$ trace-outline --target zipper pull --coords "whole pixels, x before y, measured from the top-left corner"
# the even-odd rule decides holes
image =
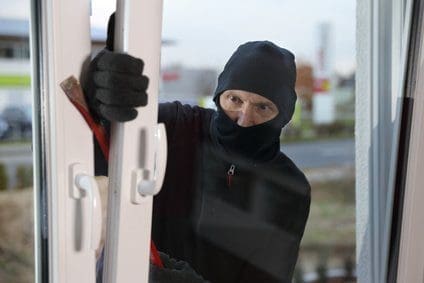
[[[228,171],[227,172],[227,182],[229,189],[231,186],[232,176],[233,178],[235,171],[235,165],[233,164],[232,163]]]

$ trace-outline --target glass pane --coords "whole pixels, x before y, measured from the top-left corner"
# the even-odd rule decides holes
[[[227,147],[227,155],[215,151],[209,156],[204,136],[194,141],[188,128],[194,125],[187,122],[171,127],[173,139],[170,143],[168,167],[169,181],[158,196],[153,217],[154,225],[153,236],[159,249],[173,257],[188,262],[203,278],[216,282],[272,282],[290,278],[290,261],[297,262],[293,276],[296,282],[317,282],[325,278],[347,282],[355,282],[355,184],[354,139],[355,33],[355,1],[290,1],[234,1],[164,1],[161,102],[179,100],[185,104],[217,109],[216,104],[212,99],[221,83],[217,78],[235,50],[243,43],[256,40],[268,40],[291,51],[296,57],[297,73],[296,90],[298,98],[291,122],[283,128],[280,140],[282,152],[288,156],[306,176],[311,186],[311,207],[298,254],[296,240],[292,245],[283,246],[284,232],[297,238],[301,233],[292,227],[302,228],[301,220],[289,226],[289,217],[300,217],[295,211],[303,203],[288,192],[289,182],[297,179],[274,163],[277,175],[265,176],[272,168],[259,162],[252,167],[240,159],[229,157],[236,148]],[[174,117],[197,120],[190,115],[208,116],[207,112],[181,105]],[[193,171],[193,180],[184,182],[185,170]],[[233,180],[234,188],[220,181],[225,178]],[[246,139],[256,139],[254,130]],[[205,179],[210,172],[217,175]],[[226,111],[231,119],[234,112]],[[238,87],[252,87],[247,83]],[[201,194],[191,198],[187,194]],[[226,168],[216,169],[221,164]],[[225,146],[225,139],[219,141]],[[178,200],[180,205],[172,205]],[[275,229],[267,229],[269,224]]]
[[[167,124],[168,144],[168,168],[164,186],[154,202],[152,237],[162,255],[165,264],[171,271],[169,276],[179,276],[172,269],[183,269],[191,276],[201,276],[211,282],[280,282],[293,277],[296,282],[322,282],[330,279],[336,282],[355,282],[355,166],[354,159],[355,13],[355,1],[271,1],[253,0],[209,1],[164,1],[164,14],[162,48],[159,120]],[[249,143],[257,141],[263,132],[248,133],[236,141],[247,146],[246,151],[221,137],[214,140],[209,119],[215,119],[216,104],[213,99],[217,86],[217,79],[233,52],[244,42],[268,40],[291,51],[295,55],[297,68],[295,89],[297,96],[293,117],[278,137],[278,148],[294,162],[295,168],[286,157],[279,156],[281,163],[275,161],[275,152],[263,151],[254,157],[250,156]],[[107,20],[114,7],[113,1],[101,1],[95,9],[104,11],[93,18],[93,25],[105,30]],[[302,177],[303,172],[311,187],[311,207]],[[256,101],[257,97],[247,94],[241,101]],[[162,271],[153,268],[150,277],[161,276]],[[271,100],[277,98],[250,90]],[[310,207],[306,227],[303,217]],[[225,113],[234,122],[240,121],[231,114]],[[236,89],[243,86],[230,86]]]
[[[34,282],[33,189],[33,168],[31,144],[32,126],[32,96],[30,83],[31,79],[29,36],[29,0],[7,3],[0,13],[0,228],[0,282]]]

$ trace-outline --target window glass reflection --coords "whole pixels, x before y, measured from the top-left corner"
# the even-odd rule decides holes
[[[30,85],[29,24],[29,1],[17,1],[20,3],[3,3],[5,8],[0,14],[0,282],[33,282],[34,278],[33,193],[32,187],[33,181],[33,170],[31,146],[32,124],[31,111],[32,95]]]
[[[174,271],[183,269],[212,282],[286,282],[292,277],[297,282],[315,282],[327,280],[355,281],[354,269],[355,255],[354,143],[355,27],[355,2],[328,1],[315,3],[270,1],[183,1],[165,1],[162,47],[159,121],[166,123],[169,142],[167,175],[162,192],[155,199],[153,218],[152,237],[163,256],[164,262]],[[219,96],[227,90],[242,90],[262,96],[279,106],[273,95],[265,95],[262,85],[254,90],[232,83],[240,80],[229,80],[221,84],[227,86],[221,89],[219,77],[233,52],[245,42],[268,40],[291,51],[295,56],[297,80],[293,87],[297,95],[292,115],[286,108],[278,108],[278,116],[260,121],[244,116],[243,107],[229,109],[220,104]],[[250,129],[268,122],[270,126],[288,112],[290,118],[276,141],[268,136],[268,131],[258,132]],[[264,147],[249,147],[265,141],[272,143]],[[163,274],[152,268],[151,279]],[[101,19],[106,23],[114,5]],[[282,77],[286,85],[290,85],[290,74]],[[239,129],[241,134],[233,135],[234,129]],[[282,154],[278,160],[275,153],[280,150]],[[309,208],[309,186],[311,195],[311,204]]]
[[[297,259],[297,250],[285,259],[296,258],[296,268],[293,277],[298,282],[314,282],[325,277],[354,282],[355,243],[354,154],[354,45],[354,1],[342,4],[334,2],[314,4],[310,11],[295,4],[269,2],[263,3],[243,2],[246,13],[230,13],[242,4],[237,1],[223,4],[227,12],[218,21],[202,16],[206,9],[213,15],[216,3],[198,5],[192,2],[178,5],[165,1],[163,34],[161,102],[179,100],[183,105],[162,104],[162,109],[176,107],[178,113],[191,113],[193,105],[220,110],[213,100],[217,85],[217,79],[232,52],[241,44],[258,38],[270,40],[290,49],[296,55],[297,77],[295,89],[298,97],[293,117],[282,133],[280,148],[305,174],[311,186],[312,199],[308,221]],[[183,202],[183,196],[171,191],[174,185],[163,186],[166,191],[157,197],[156,209],[167,212],[160,218],[154,219],[153,236],[157,238],[159,248],[177,258],[188,261],[198,273],[213,282],[239,282],[241,272],[235,272],[238,263],[243,262],[246,270],[272,270],[272,255],[288,254],[289,249],[280,245],[286,231],[280,227],[268,230],[269,219],[265,220],[261,216],[275,215],[276,219],[283,222],[284,217],[300,208],[291,197],[278,198],[281,191],[295,177],[282,170],[249,170],[242,157],[238,159],[228,153],[223,155],[205,140],[199,147],[187,129],[182,129],[173,135],[170,152],[171,158],[182,159],[171,155],[183,154],[186,145],[191,143],[199,158],[192,166],[188,164],[190,154],[186,153],[186,163],[169,167],[169,171],[181,172],[181,169],[212,172],[219,171],[216,160],[224,161],[222,167],[232,181],[243,189],[230,191],[225,197],[216,191],[227,186],[219,174],[210,177],[198,176],[190,183],[183,186],[187,190],[201,186],[203,190],[194,190],[194,200]],[[257,245],[249,244],[249,237],[259,239],[269,232],[267,255],[252,251]],[[263,22],[252,24],[249,17],[253,11],[262,16]],[[290,11],[303,14],[302,23],[291,20]],[[183,22],[187,17],[197,23],[196,30]],[[337,16],[335,11],[343,11],[344,17],[351,17],[351,25],[346,24],[346,19]],[[193,227],[190,217],[198,218]],[[273,18],[279,25],[269,24]],[[237,172],[245,177],[237,180]],[[270,260],[263,264],[266,255]],[[179,173],[180,181],[185,173]],[[231,280],[229,274],[236,274]],[[214,87],[209,83],[215,80]],[[250,224],[245,227],[244,220]]]

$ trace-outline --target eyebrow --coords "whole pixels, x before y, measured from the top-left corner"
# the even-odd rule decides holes
[[[264,105],[272,108],[276,108],[276,107],[273,103],[269,102],[256,102],[258,103],[253,103],[253,105],[257,106],[262,105],[260,106]]]
[[[265,101],[263,102],[257,102],[251,103],[256,106],[260,105],[264,105],[274,109],[278,111],[278,109],[276,105],[272,102]],[[227,97],[232,96],[232,97],[236,97],[242,100],[243,100],[239,94],[230,92],[226,94]]]

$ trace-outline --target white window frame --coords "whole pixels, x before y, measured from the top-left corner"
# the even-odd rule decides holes
[[[33,75],[34,107],[34,144],[35,176],[36,180],[34,188],[35,196],[35,229],[36,282],[95,282],[95,250],[90,239],[93,233],[99,235],[100,227],[88,222],[91,216],[91,206],[94,202],[88,195],[97,196],[94,184],[92,181],[87,195],[76,186],[72,173],[93,176],[93,146],[91,133],[83,118],[70,102],[61,89],[59,84],[70,75],[79,76],[84,61],[90,54],[91,48],[89,10],[90,1],[82,0],[69,1],[63,0],[49,0],[37,1],[33,0],[31,6],[31,35]],[[72,172],[71,168],[78,169]]]
[[[162,0],[117,0],[114,49],[142,59],[145,63],[143,73],[149,77],[148,96],[148,106],[138,108],[138,115],[136,119],[130,122],[122,123],[113,123],[111,131],[111,147],[109,167],[109,192],[105,260],[105,266],[103,276],[104,282],[112,283],[127,282],[148,282],[150,245],[152,203],[153,197],[161,189],[166,167],[166,138],[164,125],[157,125],[160,61],[162,18]]]
[[[357,0],[357,56],[356,87],[356,126],[355,130],[356,150],[356,202],[357,272],[358,282],[385,282],[387,270],[392,210],[394,182],[396,173],[398,138],[399,132],[404,79],[406,67],[406,54],[409,31],[412,0]]]
[[[34,120],[35,200],[36,282],[82,282],[93,283],[96,279],[96,259],[95,254],[101,229],[101,215],[95,203],[99,201],[98,191],[93,176],[93,149],[92,134],[85,121],[60,88],[60,83],[72,75],[78,78],[85,60],[90,58],[91,49],[89,0],[32,0],[31,35],[33,74],[33,91],[37,94],[34,100]],[[152,0],[118,0],[115,39],[115,49],[144,59],[144,72],[149,78],[149,105],[138,109],[138,118],[132,122],[112,124],[110,161],[109,202],[107,222],[105,265],[103,282],[148,282],[149,267],[152,198],[161,188],[166,166],[166,142],[165,127],[157,123],[162,11],[162,1]],[[77,176],[85,181],[76,186]]]

